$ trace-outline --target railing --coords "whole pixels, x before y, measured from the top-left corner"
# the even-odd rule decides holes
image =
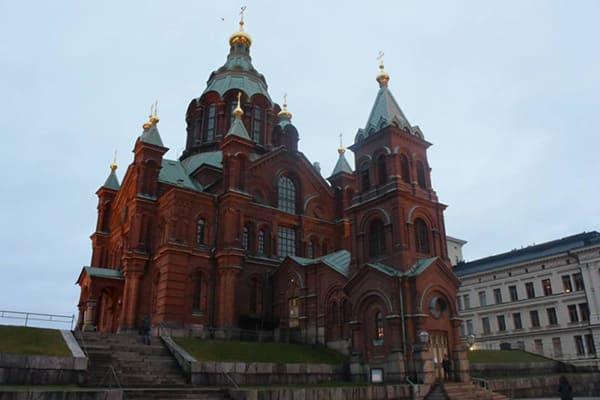
[[[473,384],[477,385],[486,389],[489,389],[489,382],[486,380],[481,378],[471,377],[471,380]]]
[[[226,371],[222,370],[221,372],[229,381],[234,387],[235,389],[239,389],[239,386],[235,381]]]
[[[68,324],[72,331],[75,319],[75,315],[68,316],[66,315],[46,314],[40,313],[23,312],[4,310],[0,310],[0,323],[3,319],[12,320],[17,320],[24,321],[23,326],[28,326],[33,322],[40,326],[37,322],[45,322],[51,324],[41,324],[48,328],[52,324]]]
[[[416,400],[419,393],[419,386],[417,385],[413,382],[411,380],[409,377],[405,377],[405,381],[410,385],[410,392],[411,400]]]
[[[103,385],[109,376],[112,376],[118,388],[121,389],[122,387],[118,378],[116,372],[114,368],[111,363],[109,366],[106,374],[102,380],[100,384],[101,385]],[[109,388],[113,387],[112,386],[109,382]]]

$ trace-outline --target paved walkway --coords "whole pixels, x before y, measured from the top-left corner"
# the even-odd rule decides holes
[[[555,397],[535,398],[516,398],[512,400],[555,400],[560,399],[560,396],[555,396]],[[578,396],[574,397],[574,400],[599,400],[600,398],[600,397],[576,397]]]

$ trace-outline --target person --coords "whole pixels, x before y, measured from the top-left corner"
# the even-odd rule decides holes
[[[563,374],[561,377],[560,375],[559,381],[558,392],[560,393],[561,399],[562,400],[573,400],[573,396],[572,387],[569,383],[567,379]]]
[[[150,345],[150,333],[151,327],[150,322],[147,315],[145,315],[143,319],[142,325],[143,343],[147,345]]]
[[[444,353],[442,362],[442,366],[444,375],[444,379],[447,380],[449,379],[450,365],[451,362],[446,353]]]

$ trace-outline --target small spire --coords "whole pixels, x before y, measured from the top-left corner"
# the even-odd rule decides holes
[[[233,112],[236,119],[241,119],[244,113],[241,107],[241,100],[242,92],[240,91],[238,92],[237,101],[237,105]]]
[[[114,153],[113,160],[110,165],[110,170],[113,172],[115,172],[117,168],[117,162],[116,164],[117,154],[117,150],[115,149]]]
[[[338,150],[338,152],[341,156],[342,155],[344,154],[346,150],[344,146],[343,145],[342,139],[343,135],[341,132],[339,135],[340,140],[340,144]]]
[[[244,13],[247,7],[245,6],[241,6],[240,9],[240,16],[239,27],[240,25],[239,31],[242,32],[243,32],[243,30],[244,20],[243,22]]]
[[[379,50],[377,58],[379,62],[379,71],[377,75],[376,79],[379,83],[380,87],[387,86],[388,83],[390,78],[389,77],[388,73],[384,70],[384,64],[383,60],[384,54],[381,50],[380,52]]]
[[[284,94],[283,98],[283,102],[282,109],[278,114],[278,117],[281,118],[290,119],[292,118],[292,114],[287,109],[287,94]]]

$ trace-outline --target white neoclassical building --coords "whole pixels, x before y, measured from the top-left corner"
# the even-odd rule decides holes
[[[457,300],[462,320],[461,335],[474,334],[476,338],[475,349],[498,349],[507,345],[580,366],[600,366],[600,233],[593,231],[519,249],[473,261],[457,263],[454,270],[461,282]]]

